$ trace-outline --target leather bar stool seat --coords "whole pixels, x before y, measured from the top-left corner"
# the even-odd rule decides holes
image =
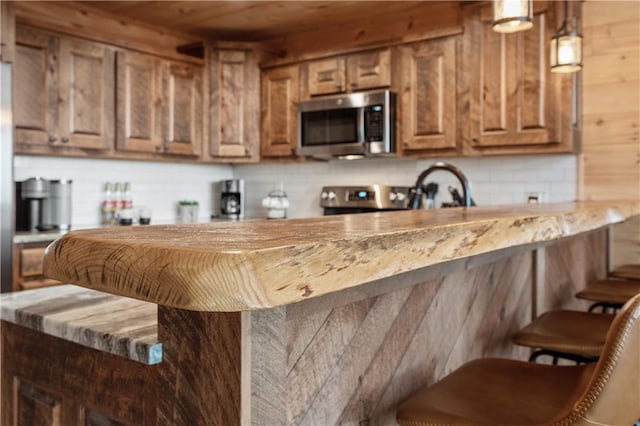
[[[595,365],[591,364],[580,366],[578,371],[571,368],[530,363],[505,359],[479,359],[466,364],[442,380],[403,403],[397,411],[396,417],[400,425],[507,425],[544,424],[561,410],[571,410],[570,403],[576,400],[587,386]]]
[[[609,274],[610,277],[625,279],[640,280],[640,264],[627,264],[615,268]]]
[[[640,294],[629,301],[615,318],[607,334],[606,342],[598,363],[576,366],[554,366],[502,359],[480,359],[468,363],[433,385],[418,392],[400,405],[395,413],[399,425],[540,425],[560,426],[579,425],[632,425],[640,419],[640,363],[637,358],[640,351]]]
[[[614,318],[613,315],[564,310],[545,312],[511,337],[512,342],[518,345],[529,347],[540,350],[532,354],[530,361],[535,361],[539,355],[549,355],[555,358],[564,358],[582,362],[588,362],[596,360],[602,352],[608,331]]]
[[[588,309],[592,311],[597,307],[602,307],[605,311],[609,306],[615,309],[620,307],[634,296],[640,292],[640,280],[605,279],[597,281],[587,286],[587,288],[577,293],[576,297],[580,299],[597,302]]]

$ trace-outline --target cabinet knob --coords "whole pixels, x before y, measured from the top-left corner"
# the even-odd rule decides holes
[[[156,151],[160,153],[164,151],[164,146],[162,145],[156,145]]]
[[[472,143],[477,144],[479,142],[479,138],[476,136],[472,138]]]
[[[69,138],[65,137],[64,136],[61,140],[61,142],[66,144],[67,143],[69,142]]]
[[[57,139],[55,136],[49,136],[49,140],[48,138],[49,143],[53,144],[54,143],[58,140]]]

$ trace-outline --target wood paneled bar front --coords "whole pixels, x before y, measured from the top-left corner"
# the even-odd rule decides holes
[[[576,305],[572,293],[607,273],[607,226],[640,214],[640,206],[634,202],[574,203],[336,216],[319,218],[180,226],[80,231],[68,233],[49,247],[44,265],[47,276],[96,290],[144,300],[158,304],[158,340],[164,346],[161,364],[145,365],[3,322],[2,424],[34,424],[25,416],[40,415],[42,424],[75,424],[61,421],[97,416],[106,424],[228,425],[233,424],[394,424],[394,407],[418,388],[435,381],[470,359],[489,356],[527,358],[527,351],[509,344],[510,335],[546,309]],[[45,344],[50,348],[45,367],[35,363]],[[95,382],[81,379],[97,374]]]

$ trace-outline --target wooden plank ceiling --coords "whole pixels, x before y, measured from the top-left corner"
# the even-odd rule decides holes
[[[91,1],[83,3],[107,12],[144,22],[173,31],[189,34],[206,39],[246,41],[261,41],[330,26],[346,25],[350,22],[359,21],[400,12],[424,2],[416,1]],[[442,2],[433,2],[434,6]]]

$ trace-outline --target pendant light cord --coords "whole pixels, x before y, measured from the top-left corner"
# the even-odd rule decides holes
[[[559,32],[565,30],[563,31],[568,31],[568,0],[564,0],[564,15],[563,22],[559,31]]]

